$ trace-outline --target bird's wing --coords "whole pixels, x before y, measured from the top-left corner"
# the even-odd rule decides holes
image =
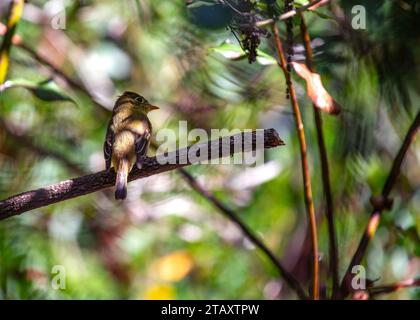
[[[149,141],[151,136],[152,128],[151,124],[147,117],[141,115],[140,117],[133,119],[127,127],[131,132],[135,134],[135,142],[136,164],[138,169],[141,169],[145,157],[146,157],[149,145]]]
[[[112,119],[111,119],[108,125],[103,149],[104,153],[104,155],[106,170],[109,171],[111,166],[112,152],[112,147],[115,139],[115,135],[113,130],[112,128],[113,124]]]
[[[151,131],[147,130],[141,135],[137,135],[135,143],[136,161],[136,165],[138,169],[141,169],[145,157],[146,157],[150,141],[150,132]]]

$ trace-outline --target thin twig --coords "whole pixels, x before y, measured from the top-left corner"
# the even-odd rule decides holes
[[[420,110],[410,127],[406,135],[398,153],[394,161],[390,172],[383,187],[380,197],[372,198],[371,200],[373,207],[371,215],[357,249],[353,256],[344,276],[340,286],[341,296],[345,297],[352,291],[350,283],[351,283],[352,271],[353,267],[360,264],[366,253],[369,243],[374,236],[379,225],[382,212],[391,207],[391,201],[389,198],[390,193],[399,176],[402,164],[409,148],[415,137],[420,125]]]
[[[299,298],[306,299],[305,293],[295,278],[289,273],[287,271],[274,255],[257,236],[253,234],[251,230],[237,217],[236,213],[228,208],[210,193],[200,185],[198,183],[188,172],[181,168],[178,170],[183,177],[194,190],[199,193],[213,204],[242,230],[245,236],[261,250],[266,255],[279,271],[279,272],[289,286],[295,291]],[[17,140],[25,146],[33,150],[39,154],[49,156],[62,162],[72,170],[80,173],[81,169],[60,154],[53,151],[44,149],[37,146],[25,136],[17,136],[5,126],[6,130],[13,138]]]
[[[104,109],[109,111],[109,109],[98,101],[84,85],[81,81],[76,80],[69,76],[51,62],[47,58],[43,56],[27,45],[22,41],[21,41],[16,45],[28,53],[33,59],[37,61],[41,64],[47,67],[55,74],[65,81],[68,85],[81,92],[88,96],[96,105]]]
[[[230,220],[237,225],[246,237],[263,252],[276,267],[281,275],[289,286],[294,290],[300,299],[306,299],[306,294],[294,276],[285,269],[285,268],[266,245],[242,222],[236,213],[219,200],[211,193],[196,181],[196,179],[184,169],[178,169],[178,171],[181,175],[188,183],[190,187],[200,194],[216,207],[222,213]]]
[[[416,278],[414,279],[410,279],[402,281],[392,284],[373,287],[369,289],[368,290],[371,297],[383,294],[386,294],[398,291],[405,288],[416,287],[420,287],[420,278]]]
[[[98,106],[105,110],[110,110],[98,101],[91,93],[86,87],[83,83],[71,77],[64,72],[46,57],[40,54],[35,50],[25,43],[19,36],[14,36],[18,37],[12,41],[14,45],[20,48],[31,56],[35,60],[42,65],[50,69],[52,73],[58,76],[74,89],[75,89],[83,93],[87,96]],[[6,37],[9,32],[10,28],[6,27],[0,21],[0,35],[4,35],[4,40]]]
[[[34,143],[34,141],[25,135],[20,135],[16,134],[14,129],[11,124],[7,123],[0,119],[0,126],[5,130],[9,137],[10,137],[21,145],[31,150],[40,156],[44,156],[49,157],[56,160],[65,165],[68,169],[77,174],[83,175],[88,173],[76,164],[71,161],[63,155],[56,151],[47,149],[39,145]]]
[[[333,285],[332,296],[334,298],[339,288],[339,265],[337,244],[334,221],[334,213],[333,200],[331,188],[329,169],[328,159],[323,132],[322,117],[320,109],[313,105],[319,151],[321,166],[322,180],[326,204],[326,214],[328,230],[330,263],[329,267],[332,274]],[[304,45],[305,48],[306,62],[308,68],[311,72],[315,72],[313,61],[313,55],[310,37],[303,14],[301,14],[301,22],[300,27]]]
[[[224,5],[226,5],[238,14],[240,15],[244,14],[244,13],[240,11],[236,8],[227,0],[219,0],[218,2]]]
[[[15,132],[16,130],[10,123],[6,123],[0,119],[0,124],[7,134],[12,139],[18,143],[23,147],[28,149],[39,156],[48,157],[57,161],[64,165],[68,170],[76,174],[81,175],[85,175],[90,174],[86,170],[76,163],[70,160],[63,154],[54,150],[45,148],[45,147],[39,144],[33,139],[26,135],[18,134]],[[105,197],[109,199],[113,199],[113,193],[106,190],[101,190],[101,192]],[[128,203],[124,202],[120,205],[127,214],[129,212],[129,208]]]
[[[272,26],[272,30],[278,55],[280,66],[283,71],[290,95],[291,104],[293,109],[299,142],[301,158],[302,172],[303,176],[305,201],[309,224],[311,238],[313,261],[313,272],[312,295],[314,299],[319,299],[319,272],[318,249],[317,229],[314,205],[312,195],[312,191],[307,153],[307,149],[302,118],[297,100],[296,92],[292,83],[290,74],[287,68],[286,61],[277,27],[274,23]]]
[[[278,18],[274,19],[268,19],[260,21],[259,20],[256,24],[257,27],[264,27],[269,25],[273,25],[276,21],[283,21],[291,18],[295,16],[296,14],[304,12],[304,11],[308,10],[317,5],[321,5],[321,3],[323,1],[322,5],[328,3],[328,0],[313,0],[315,1],[310,2],[296,9],[291,10],[279,16]]]
[[[100,249],[99,251],[104,265],[113,276],[120,282],[125,283],[130,280],[127,270],[123,268],[123,264],[115,258],[115,250],[113,250],[114,240],[119,239],[114,234],[116,229],[121,228],[120,223],[118,226],[102,223],[104,216],[110,217],[109,212],[109,208],[105,210],[103,206],[98,205],[96,208],[99,212],[92,216],[88,225],[96,235]],[[84,175],[89,174],[82,167],[68,159],[66,156],[61,153],[38,144],[30,136],[15,133],[14,127],[10,124],[0,120],[0,123],[10,138],[11,138],[21,146],[40,156],[48,157],[57,161],[76,174]],[[130,203],[124,202],[120,206],[123,211],[122,222],[127,221],[130,211]],[[113,193],[108,190],[99,191],[108,199],[113,199]],[[106,232],[106,237],[100,236]],[[101,198],[97,200],[99,202],[103,199]]]
[[[197,184],[191,183],[191,177],[188,172],[181,168],[177,170],[195,191],[215,205],[215,206],[231,220],[238,225],[250,241],[260,248],[274,264],[290,287],[295,290],[300,299],[306,299],[306,295],[295,278],[285,269],[270,250],[241,222],[234,212],[228,209],[213,195],[210,197],[207,196],[208,192],[203,192],[203,187],[197,187]],[[79,82],[73,79],[31,48],[22,42],[21,41],[18,45],[40,63],[48,67],[56,74],[66,81],[69,85],[85,94],[93,99],[93,98],[87,89]],[[106,108],[96,101],[96,104],[106,109]],[[232,213],[230,216],[228,212]]]

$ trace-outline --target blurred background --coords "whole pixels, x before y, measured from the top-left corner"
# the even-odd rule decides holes
[[[149,115],[155,130],[166,128],[178,129],[178,121],[187,120],[189,128],[240,128],[275,128],[287,145],[266,151],[264,164],[256,167],[233,165],[193,166],[186,169],[202,184],[236,212],[283,262],[290,272],[307,285],[310,278],[310,248],[303,195],[298,139],[282,73],[277,64],[275,50],[269,31],[258,34],[260,42],[257,62],[250,64],[238,41],[243,37],[234,22],[235,10],[216,1],[112,0],[27,0],[16,31],[18,45],[12,47],[7,79],[0,92],[0,199],[67,179],[104,169],[102,149],[106,128],[115,98],[125,90],[137,91],[162,109]],[[295,297],[270,263],[234,226],[174,171],[129,183],[127,200],[121,203],[114,200],[110,189],[38,209],[0,222],[0,299],[282,299]],[[329,158],[335,209],[341,275],[345,270],[366,224],[370,211],[369,196],[379,193],[406,132],[419,109],[420,79],[420,4],[414,0],[358,1],[336,1],[335,11],[327,5],[305,15],[312,41],[316,67],[328,91],[344,108],[339,116],[324,115],[324,129]],[[417,139],[412,145],[393,193],[394,207],[386,212],[364,262],[368,277],[378,285],[420,276],[420,143]],[[328,239],[319,159],[312,105],[306,95],[304,81],[293,75],[304,120],[319,229],[321,281],[328,288]],[[283,0],[233,1],[229,4],[241,11],[252,5],[262,20],[283,9]],[[366,7],[366,30],[347,29],[343,23],[352,19],[352,7],[357,4]],[[305,56],[299,30],[299,18],[294,18],[294,60],[302,62]],[[64,266],[66,274],[65,289],[52,289],[53,266]],[[420,299],[419,289],[408,289],[377,298]],[[5,27],[10,0],[0,3],[0,20]],[[284,23],[278,23],[281,38],[286,39]]]

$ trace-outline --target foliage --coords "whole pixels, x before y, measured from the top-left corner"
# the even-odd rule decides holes
[[[15,31],[24,43],[78,82],[80,88],[73,86],[19,45],[12,46],[7,80],[0,89],[0,199],[86,173],[104,169],[102,147],[110,111],[100,106],[111,107],[117,95],[126,90],[137,91],[162,109],[150,117],[155,129],[170,128],[178,132],[178,121],[188,121],[188,129],[197,128],[275,128],[287,146],[265,152],[265,165],[253,169],[238,165],[194,166],[188,169],[204,186],[232,208],[284,263],[288,270],[307,286],[310,276],[306,231],[307,223],[299,162],[298,142],[286,89],[269,28],[257,28],[254,21],[272,18],[283,11],[283,1],[183,1],[129,1],[97,0],[65,2],[66,29],[54,30],[50,25],[55,13],[54,1],[38,0],[25,3],[24,14]],[[129,183],[127,202],[115,202],[107,190],[35,210],[0,222],[0,298],[105,299],[111,298],[242,299],[271,299],[295,297],[272,265],[241,233],[238,229],[201,196],[193,191],[175,171]],[[366,0],[337,2],[348,18],[353,4],[363,4],[367,10],[367,31],[346,30],[340,27],[327,5],[305,14],[312,41],[316,68],[326,89],[343,108],[339,116],[324,115],[324,132],[329,159],[340,257],[340,275],[344,273],[368,219],[370,195],[379,193],[406,132],[419,108],[419,35],[420,7],[414,0],[376,2]],[[419,276],[420,236],[420,196],[419,141],[413,143],[393,192],[394,206],[386,212],[364,262],[369,279],[385,284]],[[321,282],[331,290],[328,275],[328,233],[326,229],[324,196],[311,100],[306,97],[304,80],[293,74],[305,127],[319,231]],[[50,285],[55,264],[64,266],[67,273],[66,289],[54,290]],[[294,19],[294,60],[305,62],[297,15]],[[406,289],[383,298],[419,299],[419,289]],[[278,22],[282,39],[287,37],[285,23]],[[0,14],[1,22],[6,25],[6,14]]]

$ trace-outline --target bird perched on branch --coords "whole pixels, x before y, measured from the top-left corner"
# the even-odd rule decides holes
[[[151,124],[147,116],[148,112],[159,108],[151,104],[143,97],[133,92],[125,91],[117,100],[114,106],[112,117],[108,125],[104,147],[104,155],[106,168],[109,172],[112,164],[116,172],[115,193],[115,199],[125,199],[127,194],[127,177],[135,163],[138,169],[141,169],[143,162],[148,150],[152,128]]]

